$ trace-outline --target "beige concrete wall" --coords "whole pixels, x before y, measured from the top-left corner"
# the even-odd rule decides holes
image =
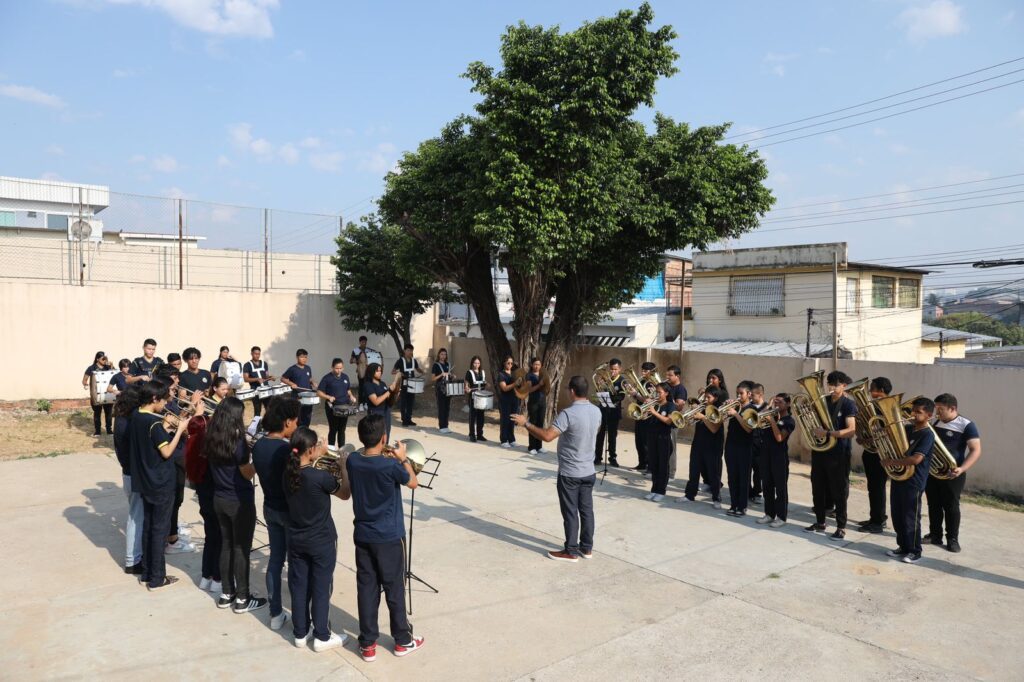
[[[293,363],[295,350],[302,347],[310,351],[310,364],[319,377],[328,372],[332,357],[342,357],[346,362],[361,333],[343,330],[332,295],[300,293],[257,293],[108,286],[75,287],[66,285],[0,281],[0,312],[5,323],[0,326],[0,351],[10,368],[0,382],[0,400],[87,397],[80,385],[84,369],[90,364],[96,351],[103,350],[114,362],[123,357],[133,358],[141,355],[142,341],[149,336],[157,340],[160,357],[192,345],[203,351],[202,367],[209,368],[221,345],[228,345],[239,361],[248,359],[250,346],[259,345],[276,376]],[[413,340],[420,362],[425,362],[432,344],[434,314],[432,310],[413,321]],[[369,335],[369,345],[383,353],[386,363],[393,363],[399,356],[390,337]]]

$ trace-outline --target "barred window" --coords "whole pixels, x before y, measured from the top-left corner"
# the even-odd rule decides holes
[[[899,278],[899,308],[915,308],[919,307],[920,301],[920,281],[912,278]]]
[[[860,280],[856,278],[846,278],[846,312],[854,314],[860,312]]]
[[[735,316],[784,316],[784,276],[738,276],[730,277],[730,286],[728,314]]]
[[[895,304],[895,279],[891,277],[872,276],[872,306],[875,308],[892,308]]]

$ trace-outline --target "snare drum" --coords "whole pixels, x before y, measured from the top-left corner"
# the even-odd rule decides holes
[[[332,412],[335,417],[351,417],[365,411],[365,405],[360,404],[354,405],[349,404],[343,405],[335,404],[332,409]]]
[[[482,390],[473,391],[472,398],[473,408],[476,410],[489,410],[493,408],[493,401],[494,399],[492,391]]]
[[[444,392],[447,397],[453,397],[464,396],[466,391],[465,381],[460,379],[449,379],[444,386]]]
[[[274,395],[273,390],[273,386],[269,384],[262,384],[257,387],[256,391],[258,397],[261,401],[268,400]]]
[[[292,389],[287,385],[283,383],[278,383],[271,385],[271,391],[270,395],[273,396],[286,395],[290,393]]]
[[[320,399],[316,392],[312,391],[303,391],[298,394],[300,405],[307,406],[315,405],[320,403]]]
[[[116,402],[116,395],[107,391],[113,377],[118,374],[118,370],[101,370],[93,372],[90,376],[90,401],[93,406],[105,404],[110,404]]]
[[[244,401],[251,400],[257,397],[258,389],[248,388],[243,389],[235,390],[235,397],[239,400]]]
[[[410,394],[420,394],[424,392],[425,388],[425,379],[421,377],[413,377],[404,379],[404,390]]]

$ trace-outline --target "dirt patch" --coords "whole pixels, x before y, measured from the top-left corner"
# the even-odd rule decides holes
[[[112,436],[93,437],[92,409],[79,410],[42,412],[25,409],[0,410],[0,431],[5,435],[0,441],[0,461],[28,457],[52,456],[95,449],[113,449]]]

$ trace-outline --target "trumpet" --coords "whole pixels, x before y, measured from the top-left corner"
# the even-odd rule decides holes
[[[188,412],[190,416],[196,411],[195,407],[198,402],[202,403],[205,410],[212,413],[218,405],[218,401],[210,397],[205,395],[203,391],[191,390],[178,385],[174,399],[177,405],[183,413]],[[201,400],[196,400],[196,395],[202,395]]]
[[[655,398],[652,398],[641,403],[633,402],[627,408],[627,414],[630,418],[638,421],[647,419],[651,416],[649,411],[650,407],[657,405],[659,399]]]
[[[720,406],[709,406],[712,411],[706,414],[708,421],[713,424],[718,424],[723,423],[729,419],[728,410],[740,407],[740,400],[736,399],[732,399],[727,401]]]
[[[675,411],[669,414],[674,426],[681,429],[692,424],[696,421],[694,417],[698,412],[705,412],[709,408],[699,403],[692,403],[689,409],[685,412]]]
[[[778,415],[779,409],[775,407],[771,407],[759,412],[752,408],[743,412],[742,415],[746,417],[750,416],[754,419],[748,419],[747,424],[753,429],[766,429],[771,428],[771,424],[775,421]],[[753,415],[747,415],[753,410]]]

